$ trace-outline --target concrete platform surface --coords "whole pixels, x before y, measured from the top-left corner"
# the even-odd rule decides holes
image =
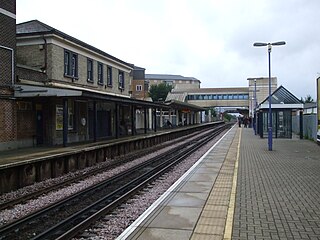
[[[273,139],[273,151],[268,151],[267,139],[262,139],[254,134],[252,129],[233,127],[221,141],[214,146],[173,186],[117,239],[161,240],[166,239],[180,240],[217,239],[320,239],[320,146],[308,140],[292,139]]]

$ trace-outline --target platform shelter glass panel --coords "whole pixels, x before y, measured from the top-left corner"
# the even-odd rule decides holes
[[[272,132],[273,138],[291,138],[292,136],[292,123],[291,108],[290,110],[286,109],[288,110],[273,110],[272,113]],[[262,127],[263,131],[263,138],[267,138],[268,136],[268,120],[269,116],[268,111],[264,111],[263,114],[263,123]]]

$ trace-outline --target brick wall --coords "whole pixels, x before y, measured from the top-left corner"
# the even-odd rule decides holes
[[[0,3],[0,8],[4,9],[5,10],[15,14],[16,12],[16,1],[14,0],[1,0]]]
[[[73,81],[71,78],[64,77],[64,48],[57,46],[58,45],[48,44],[48,67],[47,71],[49,80],[61,80],[68,83],[73,84],[79,85],[93,89],[102,91],[107,92],[117,93],[118,94],[129,95],[130,86],[131,82],[131,77],[129,72],[124,72],[125,83],[125,87],[124,91],[120,92],[118,80],[119,69],[115,67],[112,67],[112,80],[113,84],[111,88],[107,86],[107,65],[103,64],[104,85],[100,85],[97,83],[98,79],[97,74],[97,62],[94,56],[87,55],[93,60],[93,83],[87,81],[87,56],[82,55],[78,53],[78,79]]]
[[[12,83],[12,64],[11,55],[11,51],[10,51],[0,48],[0,60],[1,58],[0,65],[0,85],[3,87],[9,87]],[[0,20],[1,22],[1,18]]]
[[[16,118],[17,120],[16,113],[16,105],[14,101],[10,100],[8,100],[0,99],[0,143],[3,142],[10,142],[16,140],[17,136],[15,135],[17,134],[16,127]]]
[[[142,99],[146,98],[147,96],[148,98],[148,93],[144,88],[145,80],[133,80],[132,83],[132,91],[133,95],[132,93],[133,98]],[[137,84],[138,85],[142,86],[142,90],[141,91],[137,91],[136,88]]]
[[[15,35],[15,19],[9,17],[3,14],[0,14],[0,45],[1,45],[8,48],[14,49],[16,44]],[[12,66],[11,62],[12,56],[12,51],[0,47],[0,60],[1,58],[0,67],[0,85],[9,85],[11,84]]]
[[[17,48],[17,63],[20,64],[28,66],[39,70],[44,67],[45,63],[45,51],[42,47],[42,44],[38,45],[19,46]]]
[[[20,101],[21,102],[17,102],[17,131],[17,138],[18,140],[27,139],[31,139],[36,133],[35,125],[36,126],[34,115],[35,116],[36,115],[34,109],[33,111],[32,102],[28,102]]]
[[[16,105],[15,101],[11,100],[11,96],[13,95],[12,86],[12,51],[4,48],[0,46],[0,97],[0,148],[3,143],[10,143],[16,140],[17,136],[16,125],[17,127]],[[14,50],[15,53],[16,43],[16,22],[15,18],[16,8],[16,0],[0,0],[0,8],[4,10],[4,14],[0,13],[0,45]],[[15,62],[13,65],[15,74]],[[6,10],[9,13],[5,13]],[[14,57],[14,63],[15,61],[15,55]]]

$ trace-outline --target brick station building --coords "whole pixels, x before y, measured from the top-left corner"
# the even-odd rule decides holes
[[[1,0],[0,3],[0,72],[0,150],[3,145],[7,146],[11,143],[16,141],[18,137],[17,129],[17,125],[16,104],[13,98],[14,91],[15,71],[15,63],[16,33],[15,29],[16,25],[16,5],[15,1],[9,0]]]

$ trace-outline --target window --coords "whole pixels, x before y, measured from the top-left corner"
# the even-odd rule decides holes
[[[149,81],[144,81],[144,91],[147,91],[149,88]]]
[[[91,59],[87,59],[87,81],[89,82],[93,82],[93,60]]]
[[[112,87],[112,67],[108,66],[107,69],[107,86]]]
[[[119,89],[124,89],[124,72],[123,71],[119,71],[118,79],[119,83]]]
[[[70,70],[69,72],[70,66],[70,52],[66,51],[65,50],[64,65],[64,75],[70,75]]]
[[[142,91],[142,85],[136,85],[136,91]]]
[[[103,73],[103,65],[102,63],[98,63],[98,84],[102,85],[104,84]]]
[[[223,100],[227,100],[228,99],[228,95],[227,94],[223,94]]]
[[[77,54],[67,50],[64,50],[64,76],[68,77],[77,78],[78,78],[78,56]]]
[[[164,81],[164,83],[170,86],[173,86],[173,81]]]

